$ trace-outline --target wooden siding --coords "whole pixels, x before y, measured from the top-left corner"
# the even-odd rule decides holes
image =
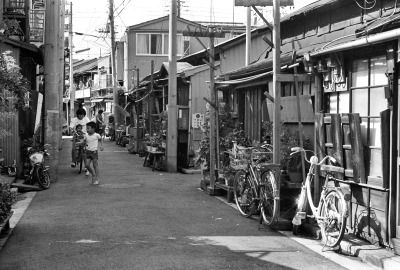
[[[263,90],[260,86],[259,88],[252,89],[245,91],[244,110],[245,108],[244,128],[247,135],[253,142],[253,140],[260,141],[261,139],[261,130],[262,118],[261,120],[262,115],[261,113],[262,109],[263,93],[266,89]]]

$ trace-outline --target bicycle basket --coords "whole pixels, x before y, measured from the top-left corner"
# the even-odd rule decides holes
[[[239,170],[246,169],[247,163],[248,163],[247,159],[238,159],[230,157],[230,166],[235,170]]]
[[[272,152],[268,152],[258,151],[256,148],[252,153],[252,160],[255,161],[259,160],[261,157],[265,157],[266,159],[265,163],[272,163],[273,158],[273,154]]]

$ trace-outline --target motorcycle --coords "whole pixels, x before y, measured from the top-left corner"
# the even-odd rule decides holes
[[[50,180],[51,180],[49,172],[49,166],[45,166],[45,158],[50,156],[46,148],[51,145],[45,144],[43,150],[36,149],[32,147],[27,147],[27,153],[29,161],[26,165],[27,165],[27,173],[26,177],[25,184],[33,185],[37,182],[42,189],[48,189],[50,185]]]

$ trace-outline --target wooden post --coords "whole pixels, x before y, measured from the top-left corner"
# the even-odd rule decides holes
[[[215,160],[216,151],[216,137],[215,137],[217,125],[216,124],[216,109],[212,106],[210,106],[210,179],[209,194],[214,196],[215,192],[216,164],[215,165],[216,159]],[[210,35],[210,45],[209,43],[210,49],[209,57],[210,67],[210,98],[213,103],[216,104],[216,99],[214,83],[214,37]],[[213,28],[209,30],[214,31]]]
[[[301,113],[300,100],[300,93],[298,75],[297,64],[294,68],[294,89],[296,92],[297,110],[298,122],[299,138],[299,142],[300,146],[303,150],[304,147],[303,138],[303,129]],[[305,179],[306,178],[304,152],[301,152],[302,175],[303,179]],[[296,55],[296,53],[293,54]]]
[[[280,125],[281,119],[280,114],[281,116],[281,83],[278,79],[278,75],[280,74],[280,46],[281,42],[280,37],[280,0],[273,0],[273,12],[274,16],[273,29],[273,41],[274,45],[273,52],[273,89],[275,102],[274,103],[274,110],[273,133],[273,162],[276,164],[280,164],[280,144],[281,130]],[[279,222],[280,214],[280,203],[277,203],[277,211],[278,215],[277,219]],[[280,187],[280,178],[278,181],[278,187]]]
[[[176,65],[177,49],[177,4],[175,0],[171,0],[170,14],[169,23],[169,69],[168,96],[168,121],[167,144],[167,168],[168,172],[177,172],[177,144],[178,140],[177,135],[177,116],[178,118],[177,109],[177,63]]]
[[[251,45],[251,7],[249,6],[250,7],[246,7],[246,49],[245,62],[245,66],[248,66],[250,63]]]
[[[153,129],[152,116],[153,98],[153,93],[154,73],[154,60],[151,60],[151,73],[150,84],[150,92],[148,98],[148,115],[149,123],[148,128],[149,126],[149,133],[151,137],[153,134]]]
[[[113,108],[114,116],[115,128],[116,130],[121,123],[120,114],[120,112],[116,109],[118,105],[118,92],[117,85],[116,68],[116,64],[115,51],[116,47],[115,40],[114,17],[114,2],[113,0],[109,0],[109,18],[110,22],[111,44],[111,55],[112,67],[113,99]]]
[[[274,45],[273,52],[273,82],[274,102],[274,106],[273,139],[273,162],[279,165],[280,161],[280,130],[281,114],[280,110],[281,104],[281,83],[278,79],[278,75],[280,74],[280,15],[280,0],[274,0],[273,5],[274,22],[273,23],[273,41]]]
[[[60,9],[60,0],[50,0],[46,1],[45,40],[44,71],[45,81],[45,114],[47,114],[46,121],[44,124],[46,132],[45,142],[50,144],[52,146],[48,149],[51,157],[48,162],[50,169],[50,174],[53,181],[56,181],[58,177],[59,145],[60,119],[59,115],[60,111],[59,95],[58,91],[59,81],[59,73],[60,67],[59,63],[58,46],[59,40],[58,36],[60,28],[60,15],[59,17]]]
[[[136,139],[137,153],[139,150],[139,124],[140,120],[139,115],[139,103],[136,103],[135,101],[136,107],[136,112],[137,122],[136,126],[137,130]],[[136,100],[139,100],[139,84],[140,80],[139,73],[139,68],[136,69],[137,81],[137,87],[136,96]]]

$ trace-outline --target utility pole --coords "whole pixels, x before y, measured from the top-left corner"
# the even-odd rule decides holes
[[[177,109],[177,4],[176,0],[171,0],[171,7],[169,21],[169,65],[168,100],[168,120],[167,143],[167,168],[168,172],[177,172],[177,141],[178,143],[177,134],[177,118],[178,114]]]
[[[153,134],[153,125],[152,120],[153,102],[153,93],[154,87],[153,89],[154,77],[154,60],[151,60],[151,71],[150,88],[150,92],[148,98],[148,115],[149,123],[148,128],[149,126],[149,133],[151,137]]]
[[[217,37],[221,38],[225,37],[225,33],[221,31],[216,31],[215,27],[208,27],[206,31],[196,29],[195,31],[191,31],[188,25],[188,31],[184,31],[183,34],[185,36],[193,36],[196,38],[206,51],[208,55],[209,61],[203,59],[203,62],[207,64],[210,68],[210,100],[203,98],[210,106],[210,169],[210,185],[207,191],[210,195],[215,195],[215,189],[216,173],[218,169],[219,165],[219,149],[218,145],[219,139],[218,115],[219,111],[218,104],[218,98],[216,94],[215,87],[215,58],[214,39]],[[208,49],[198,37],[209,37],[209,47]]]
[[[59,41],[58,45],[59,67],[59,75],[60,73],[59,80],[59,99],[60,113],[59,117],[60,119],[60,123],[59,127],[60,131],[59,141],[60,149],[62,146],[62,129],[64,116],[63,111],[63,96],[65,81],[64,75],[65,69],[64,45],[64,41],[65,21],[65,0],[61,0],[60,3],[60,24],[59,37],[58,35]],[[67,124],[68,126],[68,121]]]
[[[117,128],[117,125],[121,124],[120,121],[120,116],[119,118],[120,113],[117,111],[118,101],[118,92],[116,84],[117,83],[116,72],[116,67],[115,50],[116,46],[115,41],[114,17],[114,2],[113,0],[109,0],[109,18],[110,22],[111,44],[111,56],[112,66],[113,88],[113,108],[115,123],[115,128]]]
[[[48,117],[44,116],[43,127],[46,131],[44,141],[51,145],[49,152],[52,158],[49,160],[50,170],[50,174],[53,180],[57,181],[58,175],[59,152],[60,120],[59,83],[59,75],[60,66],[58,60],[59,56],[58,43],[60,42],[58,37],[60,28],[60,0],[46,0],[45,27],[44,73],[45,81],[45,108],[44,113]]]
[[[72,2],[70,2],[69,16],[69,81],[70,85],[69,89],[70,95],[70,119],[72,119],[73,118],[75,114],[74,110],[75,110],[74,106],[75,100],[75,92],[73,76],[73,17],[72,6]]]

